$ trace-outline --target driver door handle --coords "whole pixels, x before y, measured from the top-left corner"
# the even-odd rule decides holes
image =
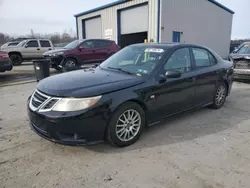
[[[40,50],[40,48],[37,48],[37,50]]]

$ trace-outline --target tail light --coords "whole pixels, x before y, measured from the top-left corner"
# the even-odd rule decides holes
[[[0,58],[9,58],[9,55],[7,54],[0,54]]]

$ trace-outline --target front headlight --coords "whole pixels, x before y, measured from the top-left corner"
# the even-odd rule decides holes
[[[61,111],[66,112],[73,111],[77,111],[86,109],[94,105],[100,100],[101,96],[96,96],[98,97],[84,98],[79,99],[75,98],[64,98],[60,99],[60,100],[52,109],[52,111]]]
[[[57,55],[63,55],[65,53],[63,52],[58,52]]]
[[[51,55],[52,56],[57,56],[64,55],[64,52],[60,52],[56,53]]]

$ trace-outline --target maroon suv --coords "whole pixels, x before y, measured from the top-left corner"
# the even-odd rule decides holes
[[[88,66],[92,64],[98,64],[105,60],[109,57],[115,53],[120,50],[120,46],[117,45],[114,41],[101,39],[88,39],[86,40],[76,40],[70,43],[64,47],[65,48],[49,51],[44,53],[45,58],[50,60],[51,62],[51,66],[56,69],[59,70],[64,69],[69,70],[76,69],[84,65],[84,66]]]

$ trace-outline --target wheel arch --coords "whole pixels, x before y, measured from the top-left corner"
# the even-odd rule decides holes
[[[220,83],[224,83],[226,87],[227,91],[227,97],[229,94],[229,84],[227,80],[228,79],[224,79],[224,78],[220,80],[219,80],[216,87],[217,88]]]
[[[64,58],[63,62],[64,62],[68,59],[74,59],[75,60],[77,64],[79,64],[78,59],[76,57],[72,56],[68,56]]]
[[[22,54],[20,53],[22,52],[14,51],[10,51],[12,52],[8,52],[8,54],[9,56],[13,54],[17,54],[21,56],[23,58]]]
[[[126,104],[127,103],[131,103],[129,102],[135,103],[141,107],[145,113],[145,120],[147,125],[147,121],[148,109],[147,107],[141,100],[132,98],[133,99],[128,99],[122,102],[113,109],[115,110],[112,110],[112,112],[109,118],[108,122],[109,122],[111,118],[113,113],[115,113],[115,111],[117,111],[121,106]]]

